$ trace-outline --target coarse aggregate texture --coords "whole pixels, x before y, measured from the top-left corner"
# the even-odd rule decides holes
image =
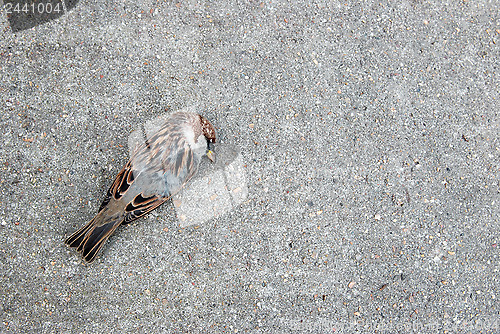
[[[500,5],[494,1],[215,1],[88,1],[80,1],[62,16],[29,29],[13,32],[5,11],[0,12],[0,139],[0,333],[355,333],[496,333],[500,331],[499,225],[500,188]],[[94,216],[109,185],[128,158],[128,135],[148,121],[171,111],[194,107],[217,127],[220,145],[232,145],[240,150],[248,188],[247,199],[222,215],[183,229],[170,202],[139,221],[118,230],[92,265],[84,265],[76,252],[63,246],[66,237]]]

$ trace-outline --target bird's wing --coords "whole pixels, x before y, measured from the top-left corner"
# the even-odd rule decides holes
[[[161,130],[145,142],[133,155],[116,177],[100,207],[100,211],[108,205],[112,199],[116,201],[125,200],[125,216],[124,223],[128,223],[143,216],[158,207],[181,189],[184,185],[196,172],[197,164],[194,160],[192,151],[181,130],[168,122]]]

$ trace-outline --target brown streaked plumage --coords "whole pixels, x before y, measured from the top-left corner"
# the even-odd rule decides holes
[[[216,139],[215,129],[207,119],[200,115],[193,113],[178,112],[173,114],[165,121],[160,130],[147,139],[144,144],[137,148],[127,163],[118,174],[110,188],[95,217],[88,223],[65,240],[68,246],[77,248],[86,262],[92,262],[102,247],[119,225],[129,223],[145,215],[167,201],[185,185],[194,175],[203,156],[206,155],[214,162],[214,154],[209,148],[210,143],[214,143]]]

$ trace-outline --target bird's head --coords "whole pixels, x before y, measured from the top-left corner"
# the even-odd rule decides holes
[[[215,154],[212,147],[214,146],[210,144],[215,143],[216,139],[216,133],[215,129],[211,123],[204,117],[200,115],[200,122],[202,130],[203,135],[206,137],[207,141],[207,157],[213,162],[215,162]]]

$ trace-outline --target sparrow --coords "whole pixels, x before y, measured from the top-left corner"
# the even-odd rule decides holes
[[[196,173],[202,157],[206,155],[211,161],[215,162],[215,154],[211,148],[216,139],[216,133],[212,124],[204,117],[195,113],[178,112],[169,116],[160,127],[158,131],[145,140],[145,143],[138,147],[116,177],[99,209],[97,215],[85,225],[66,239],[64,244],[77,249],[87,263],[93,262],[100,250],[108,239],[119,226],[127,224],[147,214],[167,201],[181,189]]]

